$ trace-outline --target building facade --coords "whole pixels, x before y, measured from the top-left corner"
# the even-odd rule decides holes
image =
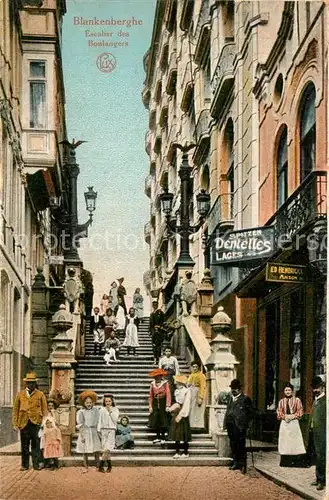
[[[325,373],[326,302],[325,249],[321,243],[326,233],[326,173],[328,168],[327,123],[326,119],[328,70],[327,10],[323,2],[257,2],[197,0],[175,1],[157,2],[151,46],[144,60],[146,75],[142,97],[150,118],[145,147],[150,161],[150,169],[145,185],[145,192],[150,198],[150,219],[145,226],[145,239],[150,245],[150,268],[145,278],[150,294],[161,296],[164,309],[169,311],[175,280],[175,265],[179,252],[180,238],[167,230],[160,209],[159,194],[167,187],[174,195],[174,216],[179,204],[179,177],[180,155],[172,143],[193,143],[197,146],[190,152],[189,161],[193,169],[190,193],[205,189],[211,194],[211,207],[204,225],[191,239],[191,255],[195,262],[194,279],[199,283],[204,267],[210,267],[214,280],[215,304],[221,303],[233,320],[234,351],[240,362],[238,375],[243,381],[246,392],[252,396],[264,422],[273,422],[274,411],[285,381],[291,380],[309,412],[311,401],[310,380],[313,375]],[[215,262],[213,249],[216,238],[230,236],[233,231],[250,231],[268,226],[273,237],[270,257],[252,260],[243,256],[233,262]],[[283,263],[292,270],[294,265],[303,265],[299,282],[275,282],[266,277],[266,262]],[[190,207],[190,221],[197,221],[195,198]]]
[[[63,207],[67,206],[66,180],[63,169],[63,153],[61,141],[66,139],[64,104],[65,100],[61,58],[61,25],[66,9],[65,0],[58,1],[4,0],[0,5],[0,151],[1,221],[0,244],[0,355],[1,383],[0,398],[1,438],[3,443],[10,442],[16,438],[11,429],[11,410],[15,394],[21,387],[22,379],[27,370],[33,368],[39,349],[38,332],[33,331],[32,317],[35,313],[32,297],[32,286],[38,267],[43,269],[43,275],[39,274],[47,286],[57,286],[63,278],[61,268],[53,257],[62,253],[59,227],[54,210],[60,199]],[[48,368],[45,363],[46,377]]]

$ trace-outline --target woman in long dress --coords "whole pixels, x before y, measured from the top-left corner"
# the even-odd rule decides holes
[[[113,311],[117,307],[118,303],[118,285],[116,281],[114,281],[111,283],[111,287],[109,293],[109,304]]]
[[[201,369],[200,361],[193,361],[191,365],[191,373],[188,378],[188,385],[191,391],[191,408],[189,418],[191,428],[204,428],[205,426],[204,417],[205,413],[206,401],[205,394],[206,396],[206,378]]]
[[[277,412],[277,417],[281,422],[279,432],[278,450],[281,457],[280,462],[280,466],[285,467],[306,467],[306,452],[300,427],[299,420],[303,414],[302,404],[299,398],[293,396],[294,388],[289,382],[285,384],[284,391],[284,398],[279,401]]]
[[[107,315],[106,314],[106,312],[109,306],[109,296],[106,294],[104,294],[100,302],[100,314],[103,316]]]
[[[114,451],[115,445],[117,424],[119,417],[119,409],[115,405],[114,397],[110,394],[105,394],[103,400],[103,407],[99,411],[99,419],[97,429],[101,437],[101,445],[102,453],[99,468],[99,472],[105,472],[105,467],[107,467],[107,472],[111,472],[112,468],[111,459],[111,451]]]
[[[179,375],[174,377],[176,386],[175,395],[175,403],[168,409],[172,415],[171,424],[169,434],[169,439],[175,442],[175,446],[176,452],[172,459],[184,458],[188,458],[189,456],[188,450],[191,439],[191,431],[189,417],[191,406],[191,389],[187,387],[187,376]],[[183,453],[181,453],[181,447],[183,447]]]
[[[165,439],[170,423],[170,418],[169,409],[171,405],[171,399],[170,388],[168,382],[164,377],[167,376],[167,371],[157,368],[148,374],[153,379],[150,385],[149,400],[149,427],[156,432],[156,437],[153,441],[153,445],[159,443],[163,446],[165,443]]]
[[[138,334],[138,323],[139,321],[134,312],[134,308],[130,308],[127,317],[127,324],[125,333],[125,337],[124,341],[122,345],[127,347],[127,353],[129,356],[132,350],[132,355],[136,355],[136,347],[139,347]]]
[[[118,335],[119,337],[123,336],[125,330],[126,324],[126,317],[124,309],[121,298],[118,299],[118,304],[114,310],[114,314],[117,320],[117,329]]]
[[[133,296],[133,305],[135,312],[136,316],[140,319],[144,318],[143,317],[143,301],[144,301],[143,297],[140,292],[140,288],[136,288],[135,292]]]

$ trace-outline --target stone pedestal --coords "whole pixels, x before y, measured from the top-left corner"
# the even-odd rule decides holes
[[[76,362],[73,351],[73,338],[66,333],[73,325],[73,315],[67,311],[65,305],[61,305],[59,311],[54,314],[52,322],[54,327],[59,333],[53,338],[52,347],[52,351],[47,361],[49,364],[51,372],[51,387],[50,396],[56,400],[59,405],[58,411],[59,419],[59,424],[62,432],[64,452],[67,456],[71,454],[71,436],[74,431],[75,424],[74,387],[74,378],[75,374],[74,369]]]
[[[199,322],[200,326],[205,333],[207,339],[211,340],[211,326],[210,322],[212,317],[213,299],[214,288],[212,282],[211,274],[209,269],[204,269],[204,276],[198,289],[198,300]]]
[[[227,336],[231,326],[231,320],[220,305],[212,321],[212,338],[210,342],[211,353],[206,362],[207,372],[208,403],[209,415],[209,431],[218,448],[219,456],[230,456],[229,449],[229,443],[226,431],[223,430],[223,422],[226,409],[226,405],[218,405],[217,401],[219,393],[228,392],[230,383],[236,376],[236,367],[239,363],[232,352],[232,348],[233,340]]]

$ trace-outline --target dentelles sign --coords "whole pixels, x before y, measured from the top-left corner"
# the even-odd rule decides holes
[[[237,264],[244,264],[245,262],[267,258],[271,255],[274,249],[274,227],[260,227],[243,230],[228,232],[215,238],[212,243],[211,253],[212,265]]]

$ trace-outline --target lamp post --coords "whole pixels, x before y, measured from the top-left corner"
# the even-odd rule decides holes
[[[181,239],[180,250],[180,254],[175,266],[186,267],[194,267],[194,262],[190,255],[189,248],[189,235],[197,232],[202,225],[210,207],[210,195],[204,189],[196,196],[197,204],[197,208],[200,218],[199,222],[194,226],[190,224],[189,211],[190,202],[193,195],[190,190],[190,183],[192,168],[188,162],[188,151],[196,146],[193,144],[183,146],[176,143],[174,146],[182,151],[182,163],[180,167],[179,174],[181,180],[180,193],[180,225],[177,225],[176,222],[170,219],[172,208],[174,195],[166,190],[160,195],[161,208],[166,217],[167,226],[174,232],[180,235]]]
[[[77,249],[79,246],[79,239],[88,236],[88,227],[92,224],[93,212],[95,211],[96,205],[97,192],[94,191],[92,186],[88,186],[88,190],[84,193],[86,204],[86,208],[89,213],[89,220],[83,224],[78,224],[77,195],[77,179],[80,172],[79,167],[76,161],[76,157],[75,150],[77,146],[77,143],[69,143],[65,140],[68,151],[68,156],[66,164],[69,180],[70,205],[70,209],[67,226],[68,228],[68,240],[65,241],[64,252],[64,260],[67,262],[81,262]]]

